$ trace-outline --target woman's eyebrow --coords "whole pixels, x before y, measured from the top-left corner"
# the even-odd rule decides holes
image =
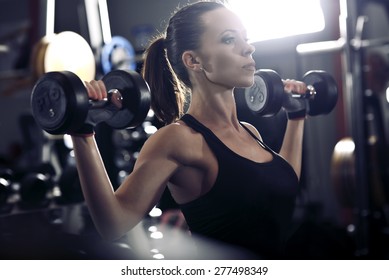
[[[228,29],[227,29],[223,31],[219,34],[219,36],[223,36],[224,34],[229,32],[236,33],[242,33],[246,34],[246,30],[229,29]]]

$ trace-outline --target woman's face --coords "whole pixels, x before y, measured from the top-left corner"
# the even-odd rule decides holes
[[[239,87],[250,87],[253,83],[253,75],[255,71],[255,63],[252,57],[255,48],[247,42],[248,40],[246,31],[240,19],[231,11],[225,8],[221,8],[205,13],[202,17],[204,23],[205,29],[201,42],[201,47],[199,51],[201,62],[208,79],[214,83],[225,86],[228,88]]]

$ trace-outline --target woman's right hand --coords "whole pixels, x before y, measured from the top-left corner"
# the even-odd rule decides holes
[[[101,100],[105,98],[107,98],[107,91],[105,85],[102,80],[93,80],[89,82],[85,82],[85,86],[87,90],[88,94],[88,97],[92,100]]]
[[[304,95],[307,90],[307,85],[303,82],[291,79],[287,79],[283,80],[284,90],[286,94],[284,97],[282,107],[286,110],[288,119],[293,120],[301,120],[305,119],[307,112],[307,100],[303,98],[296,98],[292,97],[291,93]]]
[[[107,97],[107,93],[106,88],[102,80],[93,80],[89,82],[84,82],[85,87],[87,91],[88,97],[91,100],[102,100]],[[69,133],[73,136],[86,137],[93,136],[94,134],[94,129],[95,125],[99,122],[97,118],[88,113],[86,119],[81,127],[75,131],[71,133]]]

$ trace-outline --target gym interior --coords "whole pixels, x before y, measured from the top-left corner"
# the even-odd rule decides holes
[[[195,0],[146,0],[138,1],[105,0],[0,0],[0,171],[0,259],[192,259],[191,238],[177,226],[177,209],[168,192],[164,193],[161,200],[140,224],[119,240],[112,242],[103,241],[96,232],[82,195],[70,137],[61,133],[47,134],[35,120],[31,103],[34,86],[45,73],[52,71],[73,71],[84,80],[99,79],[116,69],[128,69],[139,73],[142,66],[142,56],[149,39],[165,28],[169,17],[174,9]],[[293,259],[389,259],[389,7],[387,0],[334,0],[300,1],[288,0],[301,8],[304,27],[313,25],[313,1],[320,7],[322,25],[318,30],[253,39],[256,50],[253,55],[258,69],[273,69],[280,77],[301,80],[311,69],[324,71],[331,76],[336,89],[327,87],[327,91],[336,90],[335,104],[328,104],[325,99],[316,102],[318,113],[307,118],[304,133],[302,174],[294,219],[299,231],[292,243]],[[143,109],[142,116],[129,124],[114,126],[102,122],[96,129],[96,140],[113,186],[118,186],[132,170],[140,149],[147,138],[162,126],[151,111]],[[260,131],[265,142],[277,152],[280,148],[286,124],[285,111],[278,110],[270,116],[263,116],[247,105],[248,100],[237,94],[236,98],[239,118],[254,124]],[[285,30],[294,20],[294,14],[282,14],[277,7],[266,24],[255,22],[265,15],[264,6],[267,1],[242,1],[237,5],[246,7],[254,14],[254,29],[271,30],[265,34],[274,35],[273,29]],[[221,256],[218,250],[209,249],[205,258],[240,258],[233,250],[225,250]],[[202,239],[203,247],[209,248],[221,246]]]

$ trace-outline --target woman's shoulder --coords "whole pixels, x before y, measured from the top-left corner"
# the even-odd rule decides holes
[[[186,140],[190,141],[197,132],[195,131],[184,122],[180,120],[176,122],[165,126],[159,129],[155,134],[157,137],[168,138],[172,138],[180,141],[185,140]]]
[[[182,121],[180,121],[167,125],[159,129],[147,140],[148,144],[157,145],[161,148],[168,149],[172,149],[177,150],[183,147],[187,147],[189,146],[193,147],[200,138],[198,133],[188,126]]]
[[[200,134],[196,132],[180,120],[179,122],[167,125],[161,128],[151,136],[148,139],[142,147],[142,156],[148,155],[154,158],[156,157],[169,158],[181,163],[189,165],[201,156],[200,152],[203,139]]]

